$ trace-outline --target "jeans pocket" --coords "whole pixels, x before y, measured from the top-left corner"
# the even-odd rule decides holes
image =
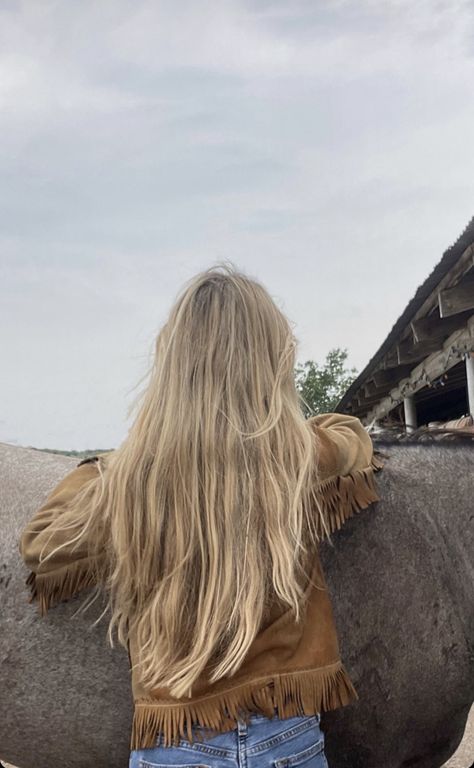
[[[191,754],[186,750],[173,747],[167,748],[152,748],[145,750],[138,750],[130,752],[129,768],[170,768],[171,765],[174,768],[215,768],[216,763],[212,757],[208,759],[201,754]]]
[[[324,738],[321,738],[312,745],[292,754],[275,760],[273,764],[275,768],[328,768],[327,762],[324,751]]]
[[[210,765],[202,763],[171,763],[169,762],[165,763],[161,763],[149,762],[145,760],[140,760],[139,764],[139,768],[204,768],[213,768]]]

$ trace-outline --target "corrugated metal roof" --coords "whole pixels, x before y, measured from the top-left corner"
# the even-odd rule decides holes
[[[441,259],[424,282],[418,289],[392,328],[385,340],[356,379],[348,389],[336,407],[336,411],[344,412],[353,397],[358,390],[371,376],[384,356],[398,340],[400,335],[425,301],[430,295],[442,279],[456,263],[464,252],[474,241],[474,216],[457,241],[445,251]]]

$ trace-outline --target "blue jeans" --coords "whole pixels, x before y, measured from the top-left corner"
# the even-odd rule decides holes
[[[202,741],[195,740],[193,735],[193,743],[182,738],[177,746],[161,746],[159,736],[155,748],[131,751],[129,768],[220,768],[290,768],[294,766],[300,768],[329,768],[324,751],[324,735],[320,728],[320,714],[280,719],[276,716],[270,719],[262,715],[256,714],[250,716],[249,724],[238,721],[238,727],[233,730],[210,737],[203,734]],[[193,733],[202,730],[199,726],[193,726]]]

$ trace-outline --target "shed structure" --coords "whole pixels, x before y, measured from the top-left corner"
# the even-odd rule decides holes
[[[338,403],[336,410],[358,416],[364,424],[404,424],[407,432],[433,421],[444,421],[474,414],[474,217],[459,238],[446,252],[411,300],[380,347]]]

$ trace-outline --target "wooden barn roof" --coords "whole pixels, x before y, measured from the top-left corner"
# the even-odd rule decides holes
[[[366,384],[376,370],[380,367],[384,357],[400,340],[402,334],[424,303],[436,289],[440,282],[452,269],[469,246],[474,244],[474,217],[473,217],[457,241],[445,251],[441,259],[409,302],[384,341],[359,375],[348,389],[336,407],[336,411],[343,412],[349,411],[351,402],[362,386]]]

